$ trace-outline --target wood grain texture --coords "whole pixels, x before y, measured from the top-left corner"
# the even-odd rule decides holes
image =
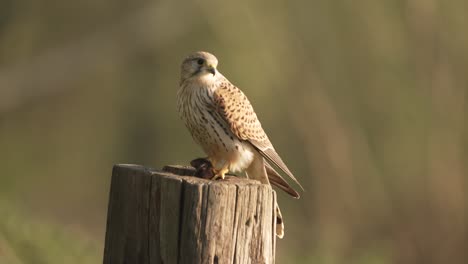
[[[193,168],[180,166],[165,166],[162,171],[151,169],[136,165],[115,165],[113,171],[109,202],[104,255],[104,263],[142,263],[168,263],[274,263],[276,242],[275,229],[275,212],[276,194],[271,188],[256,181],[230,176],[223,181],[214,181],[192,177],[195,172]]]

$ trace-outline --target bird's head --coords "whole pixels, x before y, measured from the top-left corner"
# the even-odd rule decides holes
[[[181,66],[181,80],[182,82],[190,78],[195,77],[211,76],[214,77],[217,73],[216,66],[217,68],[218,61],[216,57],[208,52],[199,51],[191,54],[184,59]]]

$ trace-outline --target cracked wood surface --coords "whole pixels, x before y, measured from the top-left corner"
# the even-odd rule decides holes
[[[276,194],[270,187],[253,180],[231,176],[222,181],[214,181],[193,177],[195,172],[193,168],[180,166],[165,166],[162,171],[136,165],[115,165],[113,170],[108,211],[104,256],[104,263],[166,263],[274,263],[276,242],[274,218],[276,218],[275,212]]]

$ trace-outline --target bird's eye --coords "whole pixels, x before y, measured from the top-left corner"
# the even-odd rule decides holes
[[[203,65],[205,61],[203,60],[205,59],[198,59],[197,62],[198,65]]]

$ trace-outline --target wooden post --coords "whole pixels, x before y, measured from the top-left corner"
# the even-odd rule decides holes
[[[128,263],[145,264],[162,263],[166,264],[185,263],[274,263],[276,240],[274,219],[276,219],[275,210],[276,194],[270,187],[253,180],[227,176],[226,180],[214,181],[192,177],[195,172],[192,167],[167,166],[161,171],[151,169],[136,165],[115,165],[113,170],[108,211],[104,256],[104,264],[121,264]]]

